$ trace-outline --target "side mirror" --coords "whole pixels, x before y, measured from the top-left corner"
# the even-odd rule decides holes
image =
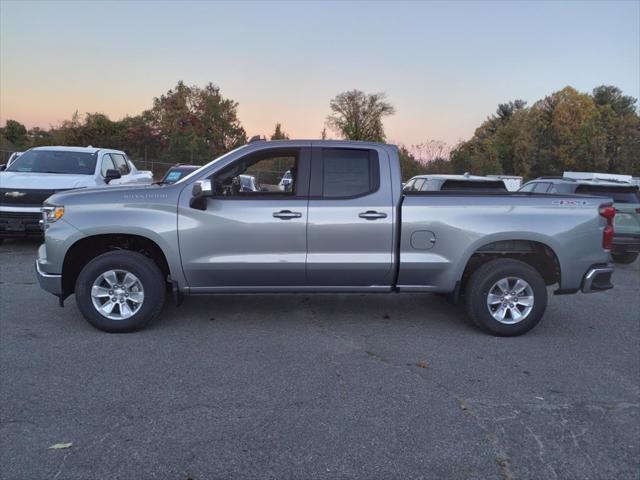
[[[7,167],[7,165],[5,164],[1,164],[0,167],[0,171],[4,171]]]
[[[104,179],[106,184],[109,184],[112,180],[116,179],[120,179],[122,175],[120,171],[116,169],[108,169],[106,172],[105,179]]]
[[[202,210],[206,210],[207,205],[206,201],[207,197],[213,196],[213,182],[210,178],[209,180],[205,180],[197,181],[193,184],[192,191],[192,197],[190,200],[190,207],[196,209]]]

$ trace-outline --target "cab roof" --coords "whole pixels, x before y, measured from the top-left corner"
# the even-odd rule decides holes
[[[33,150],[56,151],[83,152],[86,153],[94,154],[102,150],[116,152],[121,152],[123,151],[113,149],[94,147],[90,146],[88,147],[66,146],[40,146],[30,149]]]

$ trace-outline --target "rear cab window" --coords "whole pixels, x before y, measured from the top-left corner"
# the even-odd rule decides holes
[[[476,181],[456,180],[447,180],[443,182],[440,191],[463,191],[486,192],[506,192],[507,190],[503,180]]]

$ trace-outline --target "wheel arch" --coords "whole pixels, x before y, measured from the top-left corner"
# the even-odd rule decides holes
[[[165,278],[173,274],[166,253],[154,240],[142,235],[118,233],[98,234],[84,237],[76,241],[66,252],[62,268],[62,286],[65,296],[75,292],[75,284],[79,274],[86,264],[94,258],[104,253],[120,250],[132,251],[140,253],[151,259],[159,267]]]
[[[555,248],[551,246],[554,242],[549,242],[545,239],[515,236],[506,238],[490,239],[485,238],[470,248],[465,257],[465,261],[458,277],[459,285],[462,290],[471,275],[481,266],[494,259],[501,258],[513,258],[524,262],[528,264],[541,274],[546,285],[561,284],[561,265]]]

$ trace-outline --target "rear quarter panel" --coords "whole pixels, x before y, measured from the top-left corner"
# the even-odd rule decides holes
[[[398,282],[399,288],[443,292],[450,292],[461,278],[470,256],[481,247],[493,242],[505,240],[528,240],[543,243],[553,250],[559,261],[561,269],[561,288],[578,288],[584,274],[592,264],[608,262],[609,252],[602,248],[602,232],[607,222],[599,214],[599,207],[606,199],[524,194],[462,196],[434,194],[406,196],[402,205],[401,218],[400,268]],[[421,231],[432,232],[436,240],[431,248],[416,248],[411,241],[414,234]]]

